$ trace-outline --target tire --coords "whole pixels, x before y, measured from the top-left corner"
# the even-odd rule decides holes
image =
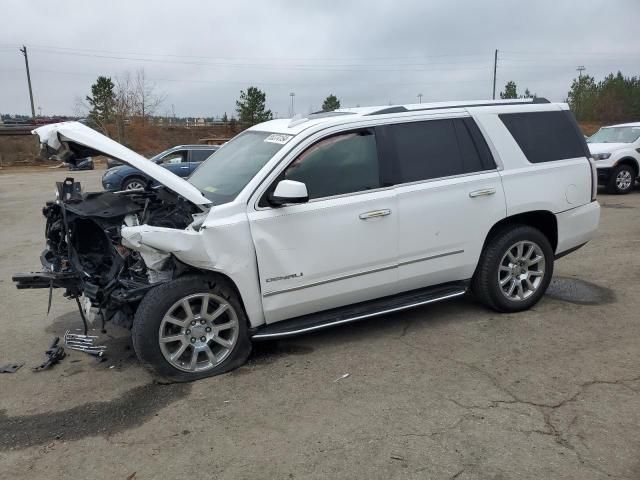
[[[607,192],[613,194],[626,194],[632,191],[635,185],[635,181],[637,174],[631,165],[623,164],[616,166],[613,170],[607,186]]]
[[[128,190],[136,188],[144,188],[147,182],[144,178],[137,176],[133,176],[127,178],[123,181],[121,186],[121,190]]]
[[[135,314],[132,330],[132,337],[134,349],[139,359],[155,376],[171,382],[186,382],[221,374],[236,368],[245,363],[251,351],[251,341],[248,334],[248,322],[239,298],[232,287],[223,279],[206,279],[202,276],[188,275],[160,285],[149,291],[142,300]],[[183,305],[186,299],[193,316],[188,315]],[[208,307],[205,314],[202,308],[206,297]],[[226,348],[220,344],[221,340],[227,343]],[[217,313],[225,305],[221,313]]]
[[[548,238],[538,229],[525,225],[516,224],[506,226],[497,231],[487,240],[471,283],[472,290],[478,300],[490,308],[499,312],[515,312],[527,310],[537,303],[544,294],[551,280],[553,273],[554,254]],[[538,262],[529,264],[539,258]],[[519,250],[519,244],[524,248]],[[531,247],[532,251],[527,250]]]

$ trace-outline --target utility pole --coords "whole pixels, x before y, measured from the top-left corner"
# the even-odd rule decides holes
[[[294,100],[295,94],[294,92],[290,92],[291,102],[291,118],[293,118],[294,114]]]
[[[587,69],[582,65],[581,65],[576,68],[576,72],[577,70],[579,74],[579,80],[582,76],[582,72]]]
[[[23,45],[23,46],[19,51],[24,54],[28,84],[30,99],[31,108],[33,123],[36,124],[36,118],[34,104],[32,89],[30,75],[28,60],[27,47]]]
[[[419,100],[420,105],[422,103],[422,99],[423,95],[422,93],[419,93],[417,96]]]
[[[494,58],[494,62],[493,83],[493,98],[495,101],[496,95],[496,83],[497,67],[498,53],[498,49],[495,50]]]

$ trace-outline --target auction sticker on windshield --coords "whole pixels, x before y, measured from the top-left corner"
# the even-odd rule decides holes
[[[265,138],[264,142],[280,144],[284,144],[288,142],[292,137],[292,135],[278,134],[272,134]]]

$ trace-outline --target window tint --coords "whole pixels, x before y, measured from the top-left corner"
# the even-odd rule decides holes
[[[192,150],[191,153],[191,161],[194,162],[201,162],[203,161],[210,156],[213,152],[212,150]]]
[[[372,130],[366,130],[333,136],[322,140],[308,148],[289,165],[284,174],[285,179],[299,181],[306,184],[310,199],[362,191],[381,187],[377,149],[375,138]]]
[[[533,163],[545,162],[587,156],[585,144],[569,112],[561,111],[549,111],[547,112],[540,112],[501,114],[499,116],[529,161]]]
[[[489,166],[489,158],[484,165],[474,141],[470,134],[469,129],[462,119],[450,119],[448,120],[434,120],[384,126],[385,138],[393,145],[390,149],[396,160],[399,171],[399,182],[403,183],[444,177],[480,171],[495,167]]]

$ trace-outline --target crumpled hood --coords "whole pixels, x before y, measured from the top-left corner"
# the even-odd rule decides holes
[[[631,144],[621,143],[587,143],[589,149],[592,154],[605,153],[611,153],[617,150],[624,148],[628,148]]]
[[[197,188],[185,180],[159,165],[81,123],[73,121],[46,125],[35,129],[32,133],[38,135],[42,145],[54,152],[62,159],[83,154],[103,155],[117,159],[139,170],[166,187],[196,205],[205,206],[211,203]]]

